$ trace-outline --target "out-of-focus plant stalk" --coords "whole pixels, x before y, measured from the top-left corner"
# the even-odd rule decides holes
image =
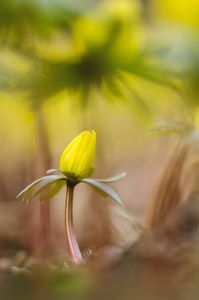
[[[65,235],[69,253],[70,258],[71,258],[73,263],[77,265],[81,263],[83,261],[82,257],[76,238],[74,231],[73,218],[73,201],[74,189],[74,185],[68,184],[67,185],[66,197],[65,206]]]
[[[51,159],[48,142],[46,128],[44,117],[41,104],[35,107],[35,111],[36,125],[39,149],[39,154],[41,157],[42,167],[43,165],[44,170],[49,169],[51,166]],[[49,253],[50,248],[49,250],[50,244],[49,246],[50,222],[50,202],[44,203],[44,201],[40,201],[40,222],[39,243],[40,244],[39,251],[39,255],[44,255],[46,251],[47,248]]]

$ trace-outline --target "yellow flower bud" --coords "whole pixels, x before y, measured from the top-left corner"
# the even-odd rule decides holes
[[[72,141],[66,148],[62,154],[60,160],[60,170],[65,173],[68,177],[69,179],[71,178],[75,178],[78,180],[88,177],[93,173],[94,167],[94,163],[96,143],[96,133],[93,129],[90,133],[90,131],[84,131],[79,135],[75,138]]]

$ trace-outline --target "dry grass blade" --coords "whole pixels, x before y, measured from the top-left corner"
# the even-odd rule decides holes
[[[157,227],[163,223],[167,217],[178,205],[182,199],[183,190],[181,186],[182,175],[187,155],[189,149],[187,145],[178,144],[176,147],[172,156],[168,163],[168,164],[161,177],[154,194],[150,202],[146,213],[145,220],[145,229],[152,229]]]

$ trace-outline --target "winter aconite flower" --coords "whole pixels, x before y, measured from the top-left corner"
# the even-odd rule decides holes
[[[73,224],[73,195],[75,186],[80,183],[85,183],[93,187],[97,190],[101,192],[106,196],[109,196],[118,203],[123,204],[118,194],[110,187],[105,183],[112,183],[122,178],[127,174],[123,173],[106,179],[93,179],[88,177],[92,175],[94,168],[94,163],[96,143],[96,134],[94,130],[90,131],[84,131],[74,139],[72,141],[66,148],[62,154],[60,160],[60,169],[54,169],[47,171],[48,175],[36,180],[28,186],[17,196],[28,203],[39,193],[43,193],[43,197],[40,198],[44,201],[47,201],[52,197],[62,188],[66,186],[65,217],[65,234],[69,253],[72,260],[76,265],[82,262],[82,256],[74,233]]]
[[[96,143],[96,134],[94,130],[90,131],[84,131],[73,140],[66,148],[61,156],[60,161],[60,170],[68,176],[68,178],[79,180],[91,176],[93,172],[94,168],[94,163]]]

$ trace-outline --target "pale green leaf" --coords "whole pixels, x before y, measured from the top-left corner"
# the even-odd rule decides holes
[[[49,175],[58,175],[65,176],[67,178],[65,174],[59,169],[49,169],[49,171],[48,169],[46,173]]]
[[[100,179],[96,178],[98,179],[92,179],[103,183],[112,183],[120,180],[126,176],[126,172],[124,172],[119,174],[118,174],[109,178]]]
[[[114,200],[121,205],[122,205],[122,201],[117,193],[110,187],[102,183],[97,180],[88,178],[84,179],[83,179],[80,181],[86,183],[90,185],[107,196],[109,196]]]
[[[53,182],[50,184],[49,184],[41,190],[41,194],[40,201],[42,202],[46,202],[56,195],[65,185],[67,183],[63,180],[59,180],[54,182]]]
[[[42,191],[43,192],[45,188],[50,187],[50,185],[55,183],[60,182],[65,183],[66,181],[66,177],[58,175],[48,175],[50,176],[45,176],[36,180],[29,185],[17,195],[17,198],[21,198],[23,201],[30,202],[38,193]],[[51,188],[46,194],[47,199],[48,198],[54,196],[56,191],[58,192],[63,185],[62,185],[58,187],[60,188],[54,187],[55,188],[54,192]]]

